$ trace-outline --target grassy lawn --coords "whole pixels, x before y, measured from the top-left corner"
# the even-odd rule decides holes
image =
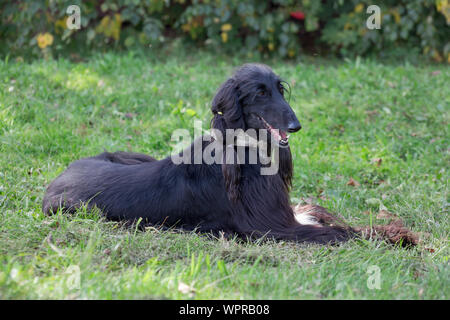
[[[300,63],[265,61],[291,84],[292,91],[291,104],[304,128],[290,139],[294,160],[295,175],[292,202],[313,201],[341,215],[352,225],[382,224],[387,222],[379,212],[385,210],[402,219],[407,226],[421,235],[422,241],[418,247],[408,250],[373,241],[354,241],[333,247],[282,242],[250,243],[221,239],[215,240],[191,233],[162,232],[151,228],[143,232],[104,220],[98,213],[81,211],[73,216],[58,215],[47,217],[41,211],[41,202],[46,186],[74,160],[109,150],[131,150],[150,154],[160,159],[172,151],[171,132],[178,128],[192,128],[194,119],[204,120],[204,129],[209,126],[211,100],[217,88],[243,60],[222,58],[212,55],[154,57],[137,54],[96,54],[86,62],[75,63],[68,60],[23,62],[0,60],[0,298],[113,299],[143,298],[234,299],[450,299],[448,185],[449,149],[450,69],[444,65],[386,65],[371,61],[328,62],[309,58]],[[380,271],[380,289],[367,286],[371,265]],[[79,288],[76,280],[77,270],[81,270]],[[350,179],[357,181],[356,185],[348,185]]]

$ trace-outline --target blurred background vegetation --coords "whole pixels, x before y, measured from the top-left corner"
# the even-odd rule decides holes
[[[138,47],[151,47],[156,49],[173,40],[215,51],[245,55],[251,58],[274,56],[286,58],[294,58],[302,53],[324,54],[345,57],[374,55],[379,56],[402,49],[436,61],[450,63],[450,0],[383,0],[377,1],[345,0],[274,0],[270,1],[250,0],[152,0],[148,1],[132,0],[69,0],[34,0],[30,1],[4,0],[0,2],[0,53],[21,56],[26,51],[33,56],[57,56],[70,50],[77,49],[126,50]],[[67,15],[66,10],[69,5],[78,5],[81,10],[81,30],[69,30],[66,26]],[[369,30],[365,25],[369,15],[366,10],[371,3],[381,7],[381,29]]]

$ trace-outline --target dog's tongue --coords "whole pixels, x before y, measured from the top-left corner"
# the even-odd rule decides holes
[[[279,129],[275,129],[263,119],[263,120],[271,134],[279,140],[287,140],[288,137],[285,131]]]
[[[280,140],[285,140],[287,139],[287,135],[286,132],[283,131],[278,129],[274,129],[273,127],[269,126],[269,129],[273,136],[277,137],[279,141]]]

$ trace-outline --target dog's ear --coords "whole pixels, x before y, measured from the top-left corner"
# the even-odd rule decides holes
[[[223,156],[222,172],[224,179],[225,186],[227,193],[228,198],[232,203],[236,203],[240,197],[241,168],[239,164],[237,159],[238,155],[235,151],[234,146],[227,146],[224,151]]]
[[[239,90],[237,82],[232,77],[225,82],[221,86],[218,90],[212,102],[212,110],[214,117],[211,123],[211,127],[221,131],[225,144],[226,138],[226,129],[241,129],[245,130],[245,122],[243,118],[242,108],[239,101]],[[241,174],[240,165],[237,161],[237,155],[234,149],[234,146],[229,146],[224,149],[223,155],[222,174],[223,174],[225,186],[229,200],[234,203],[240,198],[240,186]]]
[[[212,127],[221,130],[223,135],[225,136],[225,129],[236,129],[240,128],[245,130],[245,123],[243,116],[242,109],[239,100],[239,90],[238,85],[234,79],[230,78],[221,85],[212,102],[212,111],[214,115],[212,122]]]
[[[287,192],[288,191],[289,191],[292,186],[293,168],[291,151],[289,146],[286,147],[280,148],[279,149],[279,173],[284,183]]]

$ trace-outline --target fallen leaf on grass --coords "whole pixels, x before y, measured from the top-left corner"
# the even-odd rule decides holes
[[[381,209],[378,214],[377,213],[376,219],[381,220],[389,220],[391,225],[395,225],[397,227],[403,227],[403,222],[399,217],[384,209]]]
[[[423,297],[422,296],[424,292],[424,289],[422,288],[420,288],[418,292],[419,297]]]
[[[298,204],[298,206],[305,204],[315,204],[317,201],[317,199],[313,197],[309,197],[305,198],[300,198],[300,200]]]
[[[365,111],[365,112],[368,116],[372,118],[373,117],[379,114],[380,113],[376,110],[369,110]]]
[[[377,219],[388,219],[397,218],[397,217],[388,211],[386,210],[380,210],[378,214],[377,215]]]
[[[396,88],[397,85],[395,83],[388,81],[387,83],[390,88]]]
[[[323,193],[319,195],[319,199],[320,199],[324,201],[328,200],[329,198],[325,195]]]
[[[49,226],[53,228],[58,228],[59,226],[59,222],[57,221],[43,221],[42,223],[45,225]]]
[[[352,178],[351,177],[347,183],[347,185],[356,187],[360,186],[360,183],[355,180]]]
[[[370,161],[378,166],[380,166],[382,162],[382,158],[375,158]]]
[[[192,287],[180,281],[178,285],[178,291],[179,291],[184,294],[190,294],[188,295],[193,296],[195,293],[195,289]]]

